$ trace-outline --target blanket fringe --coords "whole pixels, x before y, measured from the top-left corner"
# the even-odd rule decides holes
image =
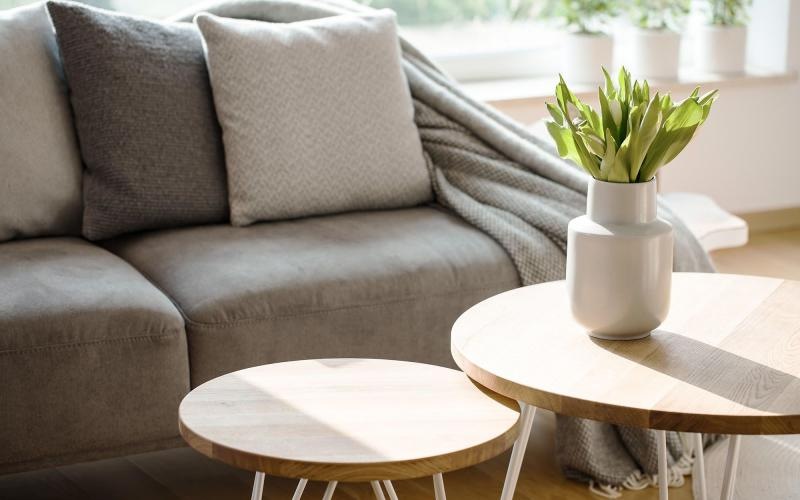
[[[589,489],[591,493],[604,498],[614,499],[621,498],[624,490],[640,490],[650,487],[658,487],[658,474],[650,475],[644,474],[641,470],[637,470],[632,473],[619,485],[603,484],[592,480],[589,484]],[[694,458],[690,451],[682,455],[668,470],[669,474],[668,483],[669,487],[674,488],[683,486],[685,482],[684,477],[691,474]]]

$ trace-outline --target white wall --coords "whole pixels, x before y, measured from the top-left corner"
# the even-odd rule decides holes
[[[794,81],[753,86],[746,85],[725,87],[712,110],[712,114],[693,142],[675,161],[662,170],[661,185],[663,191],[695,191],[709,194],[724,208],[737,213],[753,212],[800,206],[800,81]],[[760,0],[755,3],[750,30],[749,61],[751,65],[773,70],[796,71],[800,68],[800,0]]]

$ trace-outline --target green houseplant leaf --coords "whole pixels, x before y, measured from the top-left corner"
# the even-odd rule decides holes
[[[748,7],[752,4],[752,0],[704,0],[703,5],[708,24],[719,26],[741,26],[746,24],[748,20]]]
[[[644,29],[663,30],[667,29],[675,31],[679,31],[684,19],[690,13],[690,0],[627,0],[627,11],[631,22],[640,29]]]
[[[541,17],[545,18],[556,19],[570,31],[588,34],[595,34],[602,31],[608,20],[619,12],[620,0],[545,0],[540,10]],[[422,5],[429,2],[421,2]]]

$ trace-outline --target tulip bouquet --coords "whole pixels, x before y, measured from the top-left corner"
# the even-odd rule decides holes
[[[669,94],[651,96],[648,82],[631,81],[631,74],[624,68],[620,69],[617,87],[604,68],[605,88],[599,88],[600,113],[580,100],[570,91],[562,76],[555,90],[557,104],[546,103],[553,120],[547,122],[547,128],[555,142],[560,156],[574,161],[596,179],[609,182],[624,183],[646,182],[653,178],[657,170],[674,159],[690,141],[698,127],[705,121],[717,96],[716,89],[700,97],[698,87],[683,101],[675,103]]]

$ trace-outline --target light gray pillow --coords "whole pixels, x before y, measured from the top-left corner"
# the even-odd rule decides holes
[[[386,10],[365,14],[352,14],[287,24],[227,19],[201,13],[195,19],[206,43],[206,56],[217,113],[222,127],[226,159],[231,223],[244,226],[258,220],[274,220],[355,210],[396,208],[415,205],[431,199],[431,185],[415,123],[410,92],[402,68],[394,13]]]
[[[81,217],[81,185],[82,165],[71,117],[70,107],[52,27],[44,5],[38,4],[0,12],[0,242],[14,238],[79,234]]]

